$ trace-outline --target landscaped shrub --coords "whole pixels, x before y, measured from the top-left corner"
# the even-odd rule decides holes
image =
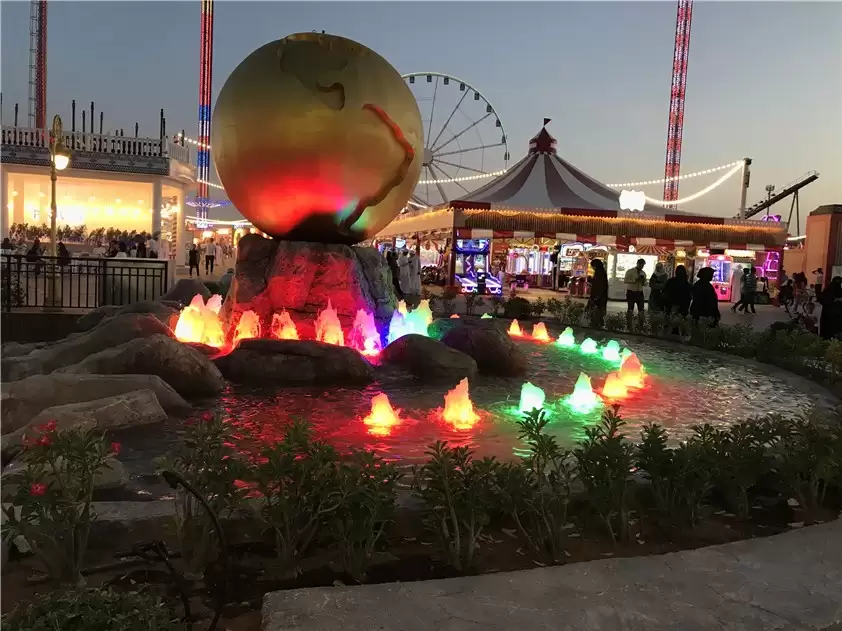
[[[495,316],[499,316],[500,309],[504,308],[505,302],[505,298],[500,295],[493,295],[490,299],[490,303],[492,307],[492,314]]]
[[[629,514],[632,488],[631,473],[633,462],[634,446],[619,432],[624,423],[619,414],[619,405],[605,411],[599,425],[586,429],[586,437],[573,452],[577,463],[579,477],[585,488],[586,499],[602,521],[613,543],[627,540],[629,536]]]
[[[625,330],[627,323],[625,313],[608,313],[605,318],[604,321],[605,328],[610,332],[621,332]]]
[[[119,592],[108,589],[92,589],[52,593],[37,598],[34,602],[20,607],[2,618],[2,628],[6,631],[188,631],[189,627],[178,620],[172,609],[166,606],[161,600],[140,592]]]
[[[342,502],[338,453],[325,442],[312,439],[310,428],[305,421],[294,421],[281,440],[261,452],[258,464],[249,470],[248,478],[263,501],[258,514],[274,537],[279,568],[284,575],[297,575],[298,561],[306,552],[323,526],[329,523]]]
[[[532,307],[529,301],[523,297],[514,296],[507,300],[504,305],[504,317],[512,319],[523,319],[530,316],[532,312]]]
[[[357,582],[363,582],[375,548],[381,540],[385,528],[392,518],[396,500],[396,486],[401,476],[393,464],[387,463],[370,451],[355,451],[348,460],[342,462],[339,473],[338,490],[340,501],[331,519],[331,532],[338,545],[344,570]]]
[[[570,451],[561,449],[556,439],[543,431],[549,420],[542,410],[532,410],[518,423],[520,430],[519,436],[528,446],[529,452],[521,463],[504,463],[497,471],[497,494],[502,506],[513,519],[520,534],[529,546],[536,552],[547,556],[551,562],[559,562],[564,556],[564,535],[568,521],[568,508],[571,496],[571,487],[575,478],[575,470]]]
[[[247,490],[237,483],[244,476],[246,468],[234,443],[233,428],[217,414],[206,412],[201,419],[187,426],[180,450],[164,459],[160,464],[162,470],[170,470],[178,473],[205,499],[217,517],[229,515],[241,506]],[[175,526],[184,564],[186,578],[198,578],[219,555],[218,533],[214,534],[214,521],[192,494],[180,487],[175,491]]]
[[[659,424],[649,424],[643,427],[640,441],[636,447],[635,459],[637,468],[643,472],[650,483],[650,490],[655,502],[655,506],[668,525],[679,528],[686,526],[695,527],[698,521],[701,506],[713,486],[709,451],[696,441],[690,440],[673,449],[667,447],[667,433]]]
[[[536,298],[538,299],[531,301],[531,313],[532,317],[541,317],[547,309],[547,302],[540,298]]]
[[[474,315],[477,309],[483,307],[485,303],[484,299],[480,296],[472,292],[465,294],[466,315],[470,316]]]
[[[1,535],[9,543],[21,535],[52,578],[64,584],[79,585],[85,584],[80,572],[87,546],[91,522],[96,518],[91,505],[95,476],[108,467],[107,460],[109,453],[120,450],[117,443],[107,446],[101,433],[78,428],[57,431],[55,421],[38,427],[38,436],[24,438],[25,448],[21,456],[25,468],[3,481],[5,485],[15,485],[14,493],[2,507],[6,519]]]
[[[449,317],[455,313],[455,300],[459,295],[459,291],[452,287],[445,287],[443,293],[434,300],[431,300],[431,310],[433,310],[440,316]]]
[[[562,313],[564,308],[563,303],[559,300],[555,298],[549,298],[546,302],[546,310],[553,318],[560,319]]]
[[[423,465],[413,469],[413,491],[425,503],[425,522],[428,528],[436,534],[447,564],[458,570],[466,570],[472,567],[480,536],[489,519],[489,514],[494,505],[495,476],[499,463],[491,457],[476,461],[467,447],[450,448],[446,443],[438,441],[428,449],[429,460]]]

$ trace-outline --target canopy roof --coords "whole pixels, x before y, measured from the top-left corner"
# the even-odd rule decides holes
[[[556,140],[544,127],[530,141],[528,154],[505,173],[484,186],[456,200],[461,205],[477,204],[492,209],[570,209],[615,211],[620,209],[619,200],[620,192],[610,188],[584,173],[557,155]],[[643,211],[656,213],[663,210],[647,204]]]

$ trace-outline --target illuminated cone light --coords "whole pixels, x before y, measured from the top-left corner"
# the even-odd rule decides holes
[[[584,373],[580,373],[572,393],[566,399],[566,404],[575,412],[581,414],[588,414],[598,407],[602,405],[602,400],[592,389],[590,378]]]
[[[224,347],[224,335],[221,322],[217,313],[218,309],[217,304],[221,307],[221,297],[217,295],[210,298],[206,306],[201,295],[197,294],[188,306],[181,311],[174,332],[175,338],[182,342],[191,343],[199,343],[218,348]]]
[[[523,333],[517,319],[514,319],[510,325],[508,332],[509,336],[522,337]]]
[[[535,340],[545,342],[550,342],[551,339],[543,322],[538,322],[533,327],[532,336]]]
[[[619,371],[619,375],[624,385],[631,388],[643,388],[645,379],[645,372],[641,363],[635,354],[632,353],[623,360]]]
[[[368,428],[369,432],[373,435],[378,436],[384,436],[389,435],[394,427],[400,423],[399,412],[394,410],[386,394],[380,393],[372,398],[372,406],[370,414],[362,420]]]
[[[487,313],[483,313],[480,319],[490,319],[492,318],[491,314]]]
[[[586,338],[580,345],[580,352],[583,354],[595,354],[598,352],[598,348],[597,344],[594,340],[590,338]]]
[[[367,356],[378,356],[381,350],[381,344],[379,332],[378,332],[373,314],[369,313],[362,309],[359,309],[356,314],[349,337],[349,345]]]
[[[288,312],[284,311],[273,314],[271,329],[272,337],[276,339],[287,340],[299,340],[297,329]]]
[[[571,348],[576,346],[576,342],[572,328],[566,327],[557,340],[557,345],[564,347]]]
[[[400,300],[397,306],[397,310],[401,315],[406,316],[408,313],[408,309],[405,301],[404,300]]]
[[[445,421],[449,423],[456,429],[462,430],[471,429],[479,419],[479,417],[474,410],[469,395],[469,387],[468,378],[463,378],[456,387],[445,395],[445,402],[442,416]]]
[[[613,362],[620,362],[621,360],[619,343],[614,340],[610,340],[605,346],[602,350],[602,355],[605,360]]]
[[[602,392],[603,397],[610,399],[620,399],[628,396],[628,391],[626,386],[618,373],[610,373],[606,378],[606,380]]]
[[[260,323],[257,314],[252,310],[248,310],[242,313],[235,331],[234,342],[235,347],[240,341],[246,339],[260,338]]]
[[[519,405],[519,411],[524,414],[536,409],[543,409],[546,397],[544,391],[540,388],[526,381],[522,387]]]
[[[408,329],[406,321],[404,317],[398,309],[394,309],[390,323],[387,338],[388,343],[391,343],[407,334],[411,332]]]
[[[340,346],[344,346],[344,336],[336,310],[332,306],[330,299],[326,308],[318,314],[315,325],[316,340],[325,343]]]
[[[221,309],[222,305],[222,295],[216,294],[211,296],[207,301],[206,308],[213,312],[214,314],[218,314]]]

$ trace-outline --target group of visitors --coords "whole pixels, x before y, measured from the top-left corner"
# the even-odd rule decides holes
[[[403,300],[406,295],[417,296],[421,294],[420,261],[415,251],[404,249],[399,253],[393,249],[388,249],[385,254],[386,260],[391,273],[393,286],[398,298]]]
[[[626,293],[628,326],[631,327],[636,307],[639,320],[643,319],[645,304],[644,289],[648,283],[650,288],[649,305],[650,312],[660,312],[690,316],[697,321],[701,318],[709,318],[716,322],[720,319],[717,294],[712,284],[714,270],[710,268],[702,268],[697,275],[697,282],[691,285],[685,266],[676,266],[674,277],[669,277],[662,263],[657,263],[654,273],[648,279],[644,271],[645,259],[638,259],[635,266],[627,271],[624,278]],[[607,308],[608,296],[608,280],[604,262],[595,258],[591,263],[593,274],[589,303],[589,307],[595,310],[596,325],[601,326]]]
[[[212,275],[216,264],[222,265],[225,260],[229,257],[227,248],[223,244],[217,243],[212,239],[209,239],[198,245],[194,243],[189,246],[188,257],[189,276],[192,277],[194,268],[195,269],[197,277],[201,276],[200,271],[200,265],[203,259],[206,275]]]

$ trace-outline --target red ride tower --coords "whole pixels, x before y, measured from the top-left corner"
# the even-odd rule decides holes
[[[679,0],[678,2],[669,114],[665,167],[664,200],[669,201],[677,200],[678,196],[681,155],[685,97],[693,0]]]

